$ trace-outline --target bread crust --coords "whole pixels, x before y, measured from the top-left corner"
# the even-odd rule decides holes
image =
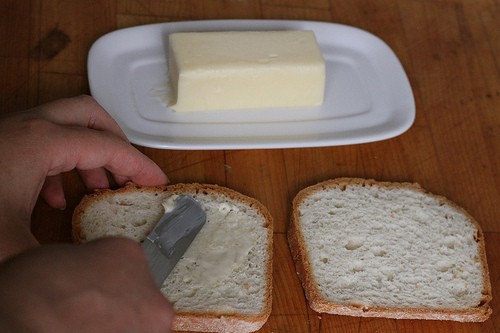
[[[296,267],[297,273],[302,283],[305,294],[311,308],[316,312],[365,317],[382,317],[398,319],[416,319],[449,320],[464,322],[481,322],[487,320],[492,312],[490,305],[492,294],[488,268],[486,259],[484,235],[478,222],[467,212],[461,207],[452,202],[443,196],[433,194],[425,190],[417,183],[380,182],[372,179],[352,178],[337,178],[324,181],[301,190],[295,197],[292,204],[292,210],[291,223],[287,234],[290,248]],[[298,224],[300,219],[299,212],[299,206],[305,199],[315,192],[334,187],[344,188],[351,185],[360,186],[375,186],[381,188],[403,188],[420,192],[437,199],[440,203],[452,206],[466,216],[474,225],[477,231],[476,237],[483,275],[483,297],[478,306],[464,309],[435,309],[425,308],[385,307],[369,306],[361,304],[339,304],[326,300],[322,296],[318,286],[313,277],[310,256],[302,233]]]
[[[264,306],[260,314],[248,315],[235,313],[187,312],[177,312],[174,319],[173,330],[209,332],[252,332],[261,328],[267,320],[271,312],[272,304],[272,271],[273,249],[273,219],[266,207],[255,199],[228,188],[213,184],[187,183],[180,183],[171,185],[153,186],[140,186],[132,183],[128,183],[117,190],[101,189],[85,196],[74,210],[72,224],[73,224],[72,235],[74,243],[83,243],[87,241],[87,236],[82,225],[82,216],[87,208],[97,200],[104,200],[117,194],[128,194],[140,192],[156,194],[157,193],[188,194],[196,197],[197,194],[211,194],[236,200],[253,208],[263,217],[267,231],[267,260],[265,266],[266,289]]]

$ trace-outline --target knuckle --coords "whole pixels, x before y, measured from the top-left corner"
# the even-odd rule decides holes
[[[131,239],[118,237],[110,237],[108,238],[103,238],[96,241],[95,243],[101,246],[116,250],[122,253],[133,254],[141,251],[137,243]]]
[[[82,105],[90,107],[94,107],[98,105],[97,101],[91,96],[89,95],[83,94],[81,95],[69,98],[67,98],[67,100],[68,102]]]
[[[126,261],[127,265],[131,265],[140,268],[147,266],[147,262],[144,254],[139,245],[136,241],[127,238],[115,237],[108,237],[110,238],[105,238],[94,241],[94,245],[103,253],[106,253],[116,258],[120,258]]]
[[[55,125],[51,122],[44,119],[36,118],[26,118],[21,124],[21,130],[28,132],[33,135],[47,137],[47,134],[53,132],[54,128]]]
[[[79,103],[80,105],[84,106],[83,108],[88,111],[103,113],[104,113],[104,111],[97,101],[91,96],[87,95],[81,95],[75,98],[75,102]]]

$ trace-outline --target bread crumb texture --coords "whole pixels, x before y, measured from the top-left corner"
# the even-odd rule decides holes
[[[298,224],[309,256],[311,273],[321,297],[332,303],[362,307],[461,309],[479,306],[484,299],[484,283],[482,254],[478,242],[478,227],[464,211],[442,197],[431,195],[413,185],[401,186],[379,186],[375,183],[354,182],[336,186],[323,186],[309,190],[301,196],[298,206]]]
[[[163,208],[161,204],[166,195],[144,191],[138,191],[134,193],[122,192],[105,192],[102,196],[98,195],[92,196],[89,201],[89,205],[82,210],[81,223],[81,236],[85,242],[108,236],[126,237],[135,240],[143,240],[159,220],[163,214]],[[95,200],[91,199],[95,196]]]

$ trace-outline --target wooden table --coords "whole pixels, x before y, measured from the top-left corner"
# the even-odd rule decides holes
[[[268,207],[275,221],[274,303],[271,317],[260,332],[500,332],[500,191],[500,2],[496,0],[287,0],[120,0],[116,1],[56,0],[1,0],[0,8],[0,112],[16,112],[50,100],[89,92],[86,70],[88,49],[99,36],[116,29],[150,23],[210,19],[296,19],[343,23],[364,29],[382,38],[395,52],[403,64],[413,88],[417,112],[416,121],[410,130],[398,137],[381,142],[335,147],[290,149],[193,151],[140,149],[160,165],[173,183],[182,182],[218,183],[256,198]],[[318,314],[309,309],[294,269],[285,237],[290,214],[290,201],[301,188],[322,180],[341,176],[373,178],[380,180],[419,182],[424,188],[447,197],[467,209],[479,222],[485,231],[490,272],[494,295],[492,317],[484,323],[467,323],[359,318]],[[42,243],[69,242],[72,209],[85,192],[75,173],[65,175],[68,204],[66,211],[55,211],[40,201],[33,214],[33,231]]]

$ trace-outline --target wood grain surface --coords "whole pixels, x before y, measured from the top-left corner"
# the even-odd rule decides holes
[[[87,54],[92,43],[100,36],[116,29],[150,23],[210,19],[287,19],[310,20],[348,24],[369,31],[384,40],[398,56],[410,80],[415,98],[417,113],[415,123],[409,131],[393,139],[373,143],[335,147],[291,149],[210,151],[179,151],[138,147],[161,166],[172,182],[193,182],[214,183],[229,187],[259,200],[268,207],[275,220],[274,302],[271,317],[260,332],[500,332],[500,63],[500,2],[496,0],[184,0],[99,0],[1,0],[0,5],[0,112],[16,112],[58,98],[89,93],[86,71]],[[318,314],[309,309],[291,259],[286,239],[291,200],[300,189],[320,181],[339,176],[354,176],[381,180],[418,182],[429,191],[446,196],[466,209],[479,221],[485,231],[490,272],[494,296],[492,317],[485,323],[376,319]],[[72,209],[86,192],[76,174],[68,173],[64,177],[68,206],[64,211],[53,210],[40,201],[33,214],[33,232],[42,243],[69,242]]]

